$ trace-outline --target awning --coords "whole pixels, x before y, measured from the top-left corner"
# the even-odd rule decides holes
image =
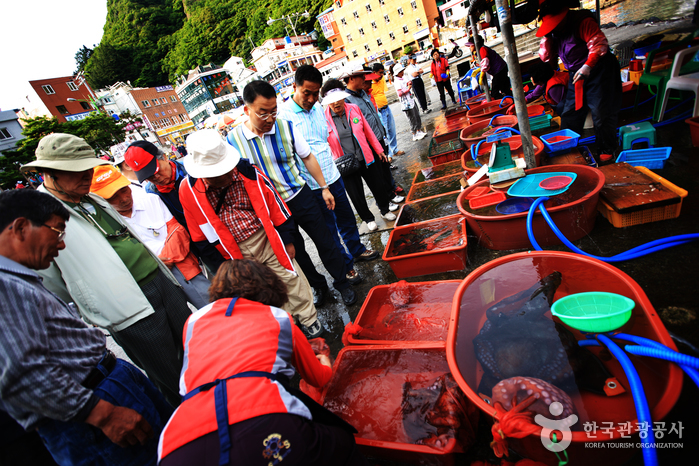
[[[413,34],[414,39],[417,40],[418,40],[429,35],[430,33],[429,28],[425,28]]]

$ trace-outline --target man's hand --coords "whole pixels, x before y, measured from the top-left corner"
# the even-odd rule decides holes
[[[329,189],[323,189],[322,192],[322,196],[328,210],[334,210],[335,204],[334,196],[332,194]]]
[[[293,243],[290,243],[285,245],[285,248],[291,260],[293,260],[295,257],[295,247]]]
[[[590,75],[591,69],[589,66],[584,64],[575,74],[573,79],[573,83],[576,83],[578,80],[587,78]]]
[[[316,356],[322,365],[333,368],[330,360],[327,355],[321,354],[317,354]]]
[[[126,447],[139,444],[144,446],[148,440],[154,436],[154,432],[148,422],[139,413],[132,409],[113,405],[105,400],[100,400],[90,413],[85,422],[99,428],[113,442],[122,447]]]

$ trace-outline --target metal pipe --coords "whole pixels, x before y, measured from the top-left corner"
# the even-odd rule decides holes
[[[476,57],[479,64],[481,60],[479,48],[477,46],[478,44],[476,40],[477,35],[476,24],[477,19],[474,12],[469,7],[468,16],[471,27],[471,31],[474,42],[474,46]],[[486,98],[486,101],[489,102],[492,100],[488,86],[487,76],[485,77],[483,86],[483,90]],[[480,73],[485,73],[482,69]]]
[[[535,154],[527,109],[523,87],[520,64],[519,63],[512,23],[511,11],[507,0],[495,0],[496,9],[501,28],[501,33],[506,63],[507,63],[510,80],[513,92],[513,98],[522,141],[522,146],[527,167],[532,168],[536,167]]]

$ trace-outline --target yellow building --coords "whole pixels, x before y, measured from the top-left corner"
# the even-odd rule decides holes
[[[401,56],[405,46],[412,45],[414,50],[423,50],[432,44],[431,29],[439,13],[435,0],[336,0],[333,15],[342,37],[347,55],[350,60],[362,59],[366,61],[371,61],[381,58],[397,58]]]

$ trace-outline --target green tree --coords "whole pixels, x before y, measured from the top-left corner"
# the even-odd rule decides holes
[[[87,47],[84,45],[76,52],[75,57],[76,65],[77,67],[73,74],[77,74],[82,71],[84,71],[87,63],[93,52],[94,44],[92,49]]]

